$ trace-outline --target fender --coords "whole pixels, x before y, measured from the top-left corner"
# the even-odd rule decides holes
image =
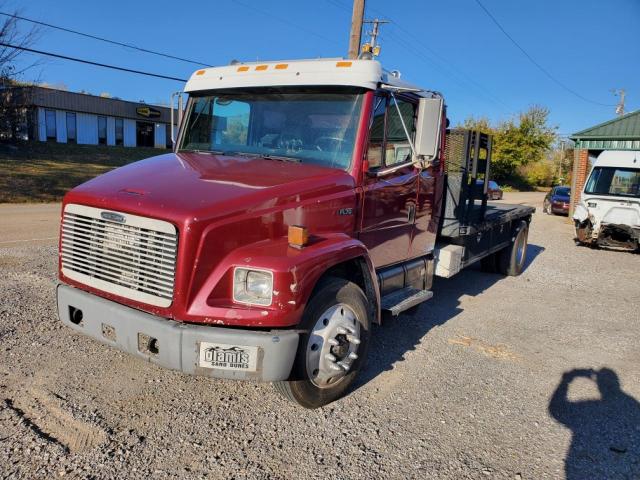
[[[342,233],[311,236],[309,244],[301,249],[290,247],[286,237],[273,240],[264,240],[233,250],[216,266],[195,296],[193,302],[187,307],[187,317],[180,320],[232,326],[283,328],[297,325],[300,321],[305,307],[320,277],[331,268],[341,263],[356,259],[363,259],[366,265],[365,273],[369,276],[368,280],[375,294],[376,313],[373,320],[379,322],[379,290],[374,268],[366,248],[359,240]],[[254,268],[273,272],[274,282],[273,300],[270,306],[244,305],[232,302],[233,272],[236,267]]]
[[[573,219],[581,223],[588,219],[589,215],[588,209],[586,208],[582,202],[576,206],[573,216]]]

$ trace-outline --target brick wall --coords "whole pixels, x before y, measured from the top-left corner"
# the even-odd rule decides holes
[[[589,171],[589,150],[585,149],[576,149],[574,152],[574,156],[573,175],[570,214],[571,215],[573,211],[579,200],[581,192],[586,182]]]

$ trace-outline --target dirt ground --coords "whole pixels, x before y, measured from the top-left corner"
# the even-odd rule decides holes
[[[278,396],[268,384],[239,383],[184,376],[137,360],[74,333],[58,322],[55,312],[57,205],[0,206],[0,478],[378,478],[640,479],[640,255],[576,247],[567,218],[541,214],[542,194],[505,194],[505,202],[534,204],[538,209],[532,223],[526,271],[519,277],[506,278],[471,268],[450,279],[436,279],[433,298],[412,315],[403,315],[375,329],[368,363],[355,389],[345,398],[319,410],[304,410]]]

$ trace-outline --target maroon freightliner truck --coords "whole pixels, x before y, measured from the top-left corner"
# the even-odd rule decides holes
[[[386,72],[376,60],[327,59],[284,62],[240,63],[195,71],[186,85],[187,105],[178,112],[180,120],[172,152],[121,167],[78,186],[66,195],[62,204],[59,256],[58,312],[61,321],[76,331],[152,363],[187,373],[219,378],[273,382],[281,394],[307,408],[321,407],[345,394],[364,365],[373,325],[431,299],[433,275],[449,277],[478,260],[486,271],[516,276],[525,268],[528,230],[534,208],[486,201],[490,174],[491,138],[477,131],[449,130],[443,95],[402,81],[398,72]]]

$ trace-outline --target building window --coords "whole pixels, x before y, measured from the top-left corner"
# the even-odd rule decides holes
[[[101,145],[106,145],[107,141],[107,121],[106,117],[102,116],[98,116],[98,143]]]
[[[170,124],[166,124],[166,134],[165,132],[166,148],[169,149],[173,149],[172,133]]]
[[[67,140],[68,143],[76,143],[77,139],[76,114],[73,112],[67,112],[66,115]]]
[[[115,121],[115,145],[120,146],[124,145],[123,144],[123,133],[124,129],[123,120],[122,118],[116,118]]]
[[[54,110],[50,110],[46,109],[45,112],[45,116],[46,136],[47,140],[52,139],[56,140],[56,113]]]

